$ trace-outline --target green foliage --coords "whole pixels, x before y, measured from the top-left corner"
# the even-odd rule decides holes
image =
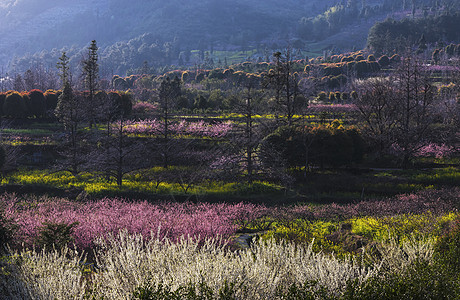
[[[460,219],[458,216],[452,223],[450,227],[445,234],[440,237],[435,245],[436,256],[441,263],[446,266],[448,270],[455,274],[459,274],[460,270]]]
[[[376,241],[385,242],[396,236],[398,237],[401,243],[414,236],[426,237],[430,236],[434,238],[440,234],[447,224],[449,224],[456,215],[452,213],[450,214],[439,216],[434,216],[430,213],[425,214],[409,215],[401,215],[377,218],[373,217],[362,217],[351,220],[352,228],[353,233]]]
[[[138,287],[133,293],[134,299],[143,300],[212,300],[216,299],[221,300],[232,300],[237,299],[236,297],[233,283],[228,283],[224,281],[223,285],[215,296],[211,288],[204,282],[197,284],[190,283],[186,286],[182,286],[173,291],[168,287],[161,284],[155,287],[148,284]]]
[[[59,249],[69,246],[74,240],[72,236],[74,228],[79,223],[75,222],[70,224],[65,223],[43,222],[42,226],[39,230],[36,242],[37,242],[38,246],[42,247],[46,249],[53,249],[53,247]]]
[[[68,172],[56,172],[50,173],[45,170],[25,171],[25,170],[12,173],[1,181],[5,184],[19,184],[36,185],[63,188],[76,188],[85,190],[85,192],[95,197],[99,196],[102,197],[126,195],[130,193],[154,194],[159,195],[180,195],[184,194],[184,190],[180,183],[170,179],[177,178],[173,175],[163,173],[169,171],[174,172],[174,167],[170,167],[167,171],[162,168],[157,168],[135,172],[127,175],[124,179],[122,187],[118,186],[114,181],[107,181],[105,176],[99,176],[102,174],[80,173],[77,177]],[[234,182],[211,181],[207,182],[200,182],[191,186],[185,194],[190,195],[219,195],[238,196],[279,194],[283,189],[274,183],[256,181],[251,184]]]
[[[329,125],[325,126],[299,128],[291,127],[281,127],[271,134],[264,138],[261,144],[261,148],[262,152],[272,149],[278,152],[282,158],[286,161],[288,166],[293,167],[305,166],[305,163],[318,165],[322,167],[326,165],[336,167],[349,164],[353,162],[359,162],[362,158],[364,151],[364,143],[358,131],[352,128],[348,129],[343,128],[337,120]],[[331,93],[334,97],[336,93]]]
[[[328,98],[330,102],[335,102],[333,101],[337,100],[336,98],[336,94],[333,92],[331,92],[330,91],[329,96]]]
[[[7,94],[5,93],[0,93],[0,115],[4,115],[3,109],[5,101]]]
[[[299,23],[298,33],[302,38],[307,40],[316,39],[322,39],[339,31],[341,27],[354,22],[358,16],[358,11],[355,6],[338,4],[327,9],[324,13],[320,14],[313,18],[302,18]]]
[[[306,245],[312,243],[312,249],[314,252],[318,252],[322,251],[328,253],[333,253],[340,257],[344,257],[350,254],[351,251],[356,249],[351,249],[346,244],[344,248],[343,241],[331,238],[334,233],[339,231],[340,224],[335,222],[327,221],[311,221],[303,219],[296,219],[298,220],[287,221],[276,221],[272,222],[271,227],[262,237],[264,239],[274,239],[277,241],[293,242]],[[347,234],[343,232],[344,237]]]
[[[113,91],[108,93],[109,101],[110,99],[111,107],[112,117],[116,119],[119,118],[125,118],[131,114],[133,106],[132,102],[133,102],[131,94],[126,92],[115,92]]]
[[[385,53],[404,52],[407,46],[416,45],[419,41],[421,36],[425,37],[427,43],[434,44],[439,41],[460,41],[460,36],[458,31],[453,28],[460,28],[460,13],[456,12],[451,14],[444,14],[437,16],[432,16],[421,18],[407,18],[397,21],[393,19],[388,19],[382,22],[378,22],[370,29],[368,37],[368,44],[377,54]],[[436,59],[433,54],[433,58]]]
[[[454,213],[438,216],[434,216],[430,213],[413,215],[399,215],[384,217],[375,217],[365,216],[341,221],[337,220],[319,220],[313,221],[306,219],[297,219],[293,220],[276,218],[255,220],[249,224],[247,228],[266,232],[262,235],[262,239],[274,239],[278,241],[292,242],[303,244],[311,244],[314,252],[334,253],[337,257],[346,257],[350,255],[360,255],[363,249],[376,243],[390,243],[397,237],[396,242],[402,245],[416,238],[431,241],[441,234],[446,227],[458,216]],[[458,256],[457,261],[452,259],[452,264],[460,261],[459,245],[457,240],[451,245],[449,240],[445,240],[438,245],[438,249],[450,248],[457,252],[453,254]],[[451,258],[448,254],[446,261]]]
[[[22,95],[17,92],[11,92],[6,95],[5,101],[3,105],[3,113],[7,116],[15,118],[22,118],[27,116],[27,111],[26,102],[23,97]]]
[[[98,48],[95,40],[93,40],[88,48],[88,55],[86,59],[82,63],[82,70],[84,78],[85,88],[89,90],[91,101],[93,100],[92,98],[97,88],[98,82],[99,73],[98,54],[97,55]]]
[[[435,169],[428,171],[416,174],[413,175],[413,178],[417,181],[422,183],[438,185],[444,185],[457,186],[460,181],[460,169],[453,167],[446,167],[448,168]]]
[[[457,299],[460,292],[460,286],[456,277],[452,276],[443,268],[437,265],[424,261],[417,261],[413,263],[402,272],[392,272],[376,275],[372,277],[360,285],[355,281],[349,283],[344,294],[340,299],[360,300],[375,299],[389,300],[404,299],[420,300],[429,299]]]
[[[114,88],[114,89],[119,90],[125,90],[129,89],[129,85],[124,78],[118,77],[113,76],[115,77],[112,80],[112,84]]]
[[[29,98],[28,105],[28,110],[29,114],[34,116],[37,117],[42,117],[45,115],[46,109],[46,100],[44,95],[42,91],[38,90],[33,90],[28,93]]]
[[[335,299],[330,294],[326,288],[321,286],[315,281],[311,281],[304,284],[295,284],[295,283],[288,287],[287,291],[281,290],[276,294],[280,299],[291,300],[313,300],[317,299],[330,300]]]
[[[69,82],[65,82],[62,93],[59,95],[55,110],[55,114],[59,121],[63,123],[67,127],[73,126],[73,124],[77,123],[76,119],[81,119],[81,110],[77,107],[82,104],[79,103],[77,98],[74,93],[71,85]]]
[[[324,92],[320,92],[319,94],[318,92],[317,101],[324,102],[327,100],[327,94]]]
[[[384,55],[379,58],[378,62],[381,67],[385,67],[389,65],[390,64],[390,60],[388,56],[386,55]]]
[[[58,102],[58,99],[60,92],[59,92],[52,90],[47,90],[44,94],[45,98],[46,108],[48,110],[55,110],[56,107]]]

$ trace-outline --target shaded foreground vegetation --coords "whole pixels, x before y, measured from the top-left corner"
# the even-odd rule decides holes
[[[400,195],[386,200],[366,201],[342,206],[334,204],[319,206],[269,207],[251,204],[212,204],[131,202],[117,199],[106,199],[93,202],[77,202],[59,198],[20,197],[6,194],[2,196],[2,210],[0,221],[0,242],[10,245],[1,260],[1,290],[5,298],[44,299],[54,298],[77,299],[107,298],[112,299],[414,299],[455,299],[460,291],[458,272],[460,229],[458,212],[459,188]]]

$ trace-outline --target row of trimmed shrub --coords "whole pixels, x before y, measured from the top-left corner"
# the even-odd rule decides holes
[[[358,95],[357,95],[356,91],[352,91],[351,93],[345,92],[339,92],[339,91],[327,93],[323,91],[319,93],[318,94],[316,98],[316,99],[321,102],[325,102],[327,101],[331,102],[340,101],[348,101],[354,99],[356,99]]]
[[[8,91],[4,93],[0,93],[0,116],[3,116],[13,118],[21,118],[34,117],[38,118],[49,117],[53,117],[57,105],[62,91],[50,90],[43,92],[37,89],[26,92]],[[112,91],[108,93],[102,91],[96,92],[96,99],[110,96],[110,99],[116,103],[113,103],[121,107],[126,114],[130,114],[132,107],[132,99],[127,93]],[[85,92],[76,92],[75,95],[85,97]]]
[[[238,83],[245,79],[250,77],[261,82],[264,74],[268,73],[274,64],[266,62],[256,63],[244,62],[225,69],[220,68],[197,70],[174,70],[159,76],[149,75],[133,75],[126,77],[122,77],[115,75],[112,79],[112,85],[115,89],[124,90],[132,89],[138,86],[153,88],[152,82],[160,82],[166,77],[172,78],[177,77],[181,79],[183,83],[200,82],[207,79],[212,80],[228,80]],[[321,57],[292,61],[291,69],[299,73],[303,71],[307,73],[315,66],[320,66],[324,74],[324,78],[331,80],[342,80],[337,76],[343,76],[351,72],[355,72],[358,76],[362,76],[368,73],[376,72],[392,63],[396,63],[400,60],[400,56],[396,54],[391,57],[384,55],[377,59],[371,54],[366,57],[362,51],[352,53],[337,55],[333,55],[327,58]]]
[[[49,90],[44,93],[42,91],[34,89],[28,92],[9,91],[5,93],[0,93],[0,115],[14,118],[35,117],[42,117],[46,116],[47,112],[56,108],[60,91]]]

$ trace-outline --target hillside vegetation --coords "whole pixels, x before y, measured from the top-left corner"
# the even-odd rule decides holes
[[[204,62],[205,52],[209,52],[215,61],[227,59],[238,62],[250,59],[264,59],[275,51],[290,46],[301,51],[306,56],[320,56],[325,50],[339,53],[365,47],[369,29],[377,22],[382,22],[388,17],[398,20],[405,18],[434,17],[454,12],[459,4],[452,1],[417,1],[412,3],[390,0],[359,1],[353,0],[339,2],[335,1],[301,0],[280,1],[203,0],[190,2],[185,0],[163,1],[136,1],[136,5],[127,6],[124,1],[117,0],[77,1],[37,1],[19,0],[15,1],[4,1],[0,8],[0,65],[4,65],[4,72],[24,72],[32,66],[42,65],[46,68],[54,68],[55,62],[63,50],[67,51],[75,67],[81,59],[88,41],[96,39],[101,47],[101,57],[104,61],[103,74],[108,75],[113,73],[123,75],[131,69],[140,68],[145,61],[156,67],[173,65],[190,67]],[[429,39],[442,39],[449,43],[458,41],[452,40],[450,35],[437,35]],[[451,23],[439,22],[435,26],[456,28]]]

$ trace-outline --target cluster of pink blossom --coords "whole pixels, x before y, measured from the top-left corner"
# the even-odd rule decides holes
[[[457,72],[459,71],[459,67],[455,66],[443,65],[429,65],[425,66],[425,68],[427,71],[436,72]]]
[[[125,229],[130,233],[140,233],[146,238],[150,237],[152,233],[175,240],[183,236],[198,237],[202,238],[220,236],[224,239],[228,238],[238,230],[242,221],[246,224],[251,219],[259,217],[264,211],[265,207],[248,204],[217,204],[167,203],[153,204],[146,202],[130,202],[118,199],[104,199],[93,202],[81,203],[58,198],[43,198],[39,200],[24,200],[11,195],[4,195],[0,200],[6,208],[4,212],[6,218],[11,219],[18,225],[17,240],[22,241],[27,245],[32,245],[40,228],[44,222],[71,224],[77,222],[74,228],[73,238],[77,247],[85,249],[92,247],[95,238]]]
[[[442,158],[447,158],[452,156],[455,152],[459,152],[460,149],[456,149],[455,147],[442,144],[428,143],[430,144],[422,145],[422,144],[413,148],[417,149],[414,154],[415,157],[434,157],[439,159]],[[390,154],[396,155],[400,155],[404,152],[400,145],[393,143],[390,149]]]
[[[415,154],[415,156],[422,157],[427,157],[444,158],[449,157],[456,152],[454,147],[445,145],[445,144],[438,145],[438,144],[431,143],[429,144],[424,146],[419,149]]]
[[[203,238],[221,236],[224,240],[229,238],[239,230],[243,229],[250,224],[254,225],[267,220],[307,219],[312,220],[324,219],[341,220],[363,216],[390,216],[402,214],[422,214],[428,212],[435,214],[450,212],[456,209],[460,195],[460,187],[451,189],[422,191],[414,194],[399,195],[390,199],[376,200],[368,200],[346,205],[331,204],[319,206],[276,207],[268,208],[262,205],[246,204],[241,203],[237,204],[176,203],[172,202],[154,204],[146,202],[133,202],[117,199],[104,199],[92,202],[81,203],[58,198],[26,199],[5,193],[0,199],[0,204],[4,209],[3,214],[6,219],[11,219],[17,225],[16,240],[31,246],[44,222],[50,222],[70,224],[77,222],[73,234],[76,246],[82,249],[92,248],[95,239],[110,233],[115,234],[124,228],[130,233],[142,234],[147,240],[151,233],[174,240],[184,236]]]
[[[299,206],[291,209],[288,215],[295,218],[304,218],[313,220],[322,219],[330,220],[331,219],[347,219],[355,217],[367,216],[382,217],[406,214],[421,214],[430,212],[436,215],[449,212],[456,210],[460,196],[460,188],[452,188],[454,189],[432,190],[426,190],[411,194],[401,194],[389,199],[375,200],[367,200],[345,205],[331,204],[316,207],[308,206]]]
[[[212,137],[217,138],[224,137],[231,132],[233,126],[231,121],[221,122],[217,122],[213,124],[205,122],[203,120],[196,122],[190,122],[183,120],[177,123],[169,124],[168,129],[171,134],[184,135],[189,135],[201,137]],[[141,134],[154,135],[162,133],[164,129],[164,123],[156,119],[148,119],[142,121],[134,122],[126,126],[126,132],[134,134]]]
[[[158,105],[152,104],[148,102],[138,102],[133,105],[132,110],[134,114],[151,114],[157,111],[158,107]]]

